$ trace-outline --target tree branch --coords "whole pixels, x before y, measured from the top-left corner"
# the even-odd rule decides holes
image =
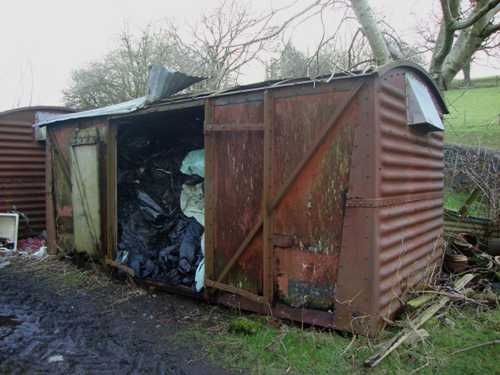
[[[483,30],[481,34],[485,39],[495,33],[500,31],[500,23],[496,24],[492,24],[486,27]]]
[[[375,19],[373,11],[369,5],[367,0],[351,0],[351,4],[354,12],[363,29],[364,34],[367,39],[374,54],[377,65],[382,65],[390,61],[391,59],[390,53],[387,45]]]
[[[476,8],[464,21],[453,20],[452,29],[455,30],[459,30],[467,28],[471,26],[475,23],[482,17],[488,13],[491,10],[496,7],[500,4],[500,0],[489,0],[483,7],[479,8],[479,2],[477,2]]]

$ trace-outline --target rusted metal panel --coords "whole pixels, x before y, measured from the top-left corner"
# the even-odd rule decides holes
[[[302,90],[299,96],[292,87],[264,94],[264,101],[253,98],[246,102],[239,97],[215,101],[210,120],[206,122],[206,147],[214,177],[206,179],[209,193],[216,189],[216,195],[225,199],[207,198],[216,202],[214,221],[207,220],[207,236],[214,232],[213,256],[215,264],[214,280],[208,279],[208,286],[235,293],[237,288],[252,292],[254,302],[263,299],[269,303],[275,301],[273,290],[277,288],[279,298],[291,305],[313,306],[327,309],[333,307],[337,258],[340,246],[345,199],[352,148],[353,122],[357,121],[358,103],[354,100],[364,81],[354,79],[352,83],[340,85],[323,85]],[[243,228],[232,241],[231,234],[236,230],[230,226],[243,219],[248,211],[253,213],[253,217],[237,227]],[[256,186],[258,195],[250,191],[255,200],[252,206],[246,206],[248,186]],[[259,123],[251,118],[263,116],[263,135],[257,131],[261,127],[245,125]],[[238,188],[240,181],[253,175],[256,179]],[[243,208],[236,217],[231,216],[236,207]],[[255,208],[260,200],[263,208],[261,212]],[[244,283],[253,280],[254,289]],[[217,118],[222,129],[217,131]],[[233,169],[240,163],[246,167]],[[243,129],[235,130],[240,123]]]
[[[442,132],[417,132],[408,126],[405,90],[406,86],[405,70],[396,69],[381,78],[379,85],[378,106],[378,134],[379,168],[378,191],[380,197],[414,197],[415,201],[388,207],[377,209],[378,234],[380,238],[379,271],[376,281],[379,286],[377,293],[378,307],[380,316],[389,316],[401,307],[400,296],[417,283],[439,270],[442,255],[443,219],[444,157]]]
[[[353,200],[372,200],[376,196],[375,191],[376,167],[374,134],[375,102],[374,97],[376,80],[372,79],[365,86],[358,99],[359,103],[358,120],[355,124],[354,131],[353,149],[350,166],[351,170],[343,226],[341,250],[339,255],[336,287],[335,314],[335,324],[339,329],[360,332],[370,331],[369,327],[370,319],[376,315],[373,306],[374,272],[373,266],[376,262],[377,239],[373,235],[375,228],[375,217],[366,207],[349,204]]]
[[[29,221],[29,227],[25,220],[20,220],[20,237],[42,232],[45,228],[45,206],[46,202],[45,179],[45,144],[35,140],[35,134],[32,126],[35,122],[37,113],[41,111],[54,114],[71,112],[70,110],[58,107],[28,107],[8,111],[0,113],[0,211],[4,212],[15,209],[25,215]]]
[[[358,119],[357,91],[362,83],[354,80],[340,89],[335,85],[293,94],[286,89],[280,90],[274,102],[275,124],[273,142],[273,182],[272,193],[275,198],[283,197],[274,208],[273,233],[293,237],[295,244],[287,248],[275,248],[275,255],[278,299],[294,306],[305,306],[332,310],[335,302],[335,288],[338,258],[342,236],[345,203],[349,178],[354,126]]]
[[[439,269],[442,252],[443,218],[443,134],[418,132],[409,128],[407,122],[407,107],[405,91],[405,75],[408,69],[392,69],[385,72],[383,76],[373,82],[371,89],[362,99],[365,103],[362,107],[362,126],[356,129],[351,177],[337,287],[336,326],[341,329],[373,333],[383,324],[382,317],[389,317],[401,307],[401,298],[407,290]],[[441,115],[445,110],[433,92],[434,101]]]

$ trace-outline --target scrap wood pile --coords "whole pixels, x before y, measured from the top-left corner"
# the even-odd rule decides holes
[[[498,302],[500,290],[500,243],[496,244],[492,241],[484,241],[472,234],[464,233],[459,233],[449,237],[446,248],[443,267],[446,272],[450,275],[471,272],[476,275],[474,283],[465,291],[465,295],[469,298],[476,299],[482,303],[496,305]]]
[[[450,238],[446,245],[443,267],[444,271],[437,282],[431,285],[422,286],[411,293],[412,297],[405,304],[408,320],[403,322],[403,327],[394,337],[382,344],[379,350],[365,361],[366,367],[375,367],[385,358],[402,344],[412,342],[420,342],[431,334],[421,327],[451,304],[462,306],[467,304],[484,307],[500,307],[500,256],[496,254],[496,250],[478,240],[475,236],[468,234],[458,234]],[[500,339],[474,346],[475,347],[500,344]]]

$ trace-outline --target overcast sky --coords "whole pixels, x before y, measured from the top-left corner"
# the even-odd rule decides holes
[[[207,11],[216,6],[218,0],[89,0],[83,1],[53,0],[2,0],[2,11],[0,15],[0,33],[1,47],[0,70],[0,111],[21,105],[62,105],[62,90],[69,85],[71,71],[101,57],[115,45],[119,33],[126,24],[133,29],[139,29],[150,23],[161,24],[162,20],[170,18],[180,25],[195,20],[202,12]],[[437,0],[372,0],[371,2],[381,16],[409,41],[417,40],[418,36],[416,30],[418,25],[425,27],[432,12],[436,10]],[[294,29],[290,36],[298,47],[305,50],[314,48],[314,42],[320,34],[320,28],[316,21]],[[258,81],[264,79],[264,71],[259,65],[247,67],[242,82]],[[256,11],[263,11],[272,5],[276,7],[290,3],[290,0],[257,0],[250,2]],[[491,75],[500,73],[484,61],[473,67],[473,76]],[[326,26],[334,30],[334,22]]]

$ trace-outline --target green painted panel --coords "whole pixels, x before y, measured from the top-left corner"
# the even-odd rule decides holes
[[[72,161],[71,170],[72,195],[73,209],[73,219],[75,242],[75,250],[79,252],[85,252],[91,255],[96,255],[100,247],[101,227],[100,220],[99,183],[98,144],[74,144],[71,149],[71,157]]]

